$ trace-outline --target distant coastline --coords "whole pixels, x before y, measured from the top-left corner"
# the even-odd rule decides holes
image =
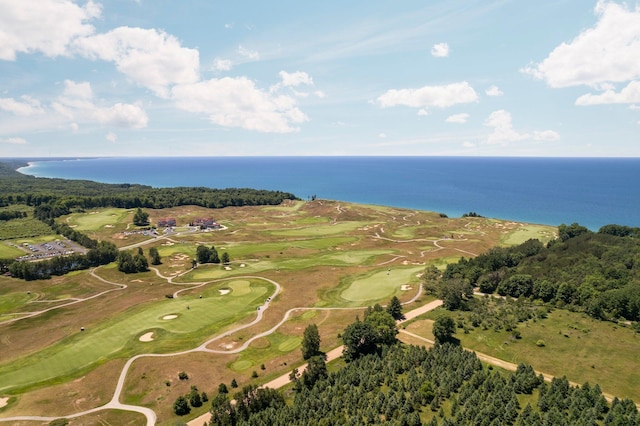
[[[155,187],[200,186],[219,188],[244,187],[291,192],[304,199],[315,195],[319,198],[441,212],[455,218],[471,211],[489,217],[552,225],[577,222],[593,230],[610,223],[640,227],[640,189],[636,183],[640,181],[640,158],[414,157],[92,157],[86,158],[28,159],[29,166],[18,169],[23,174],[71,179],[84,179],[107,183],[137,183]]]

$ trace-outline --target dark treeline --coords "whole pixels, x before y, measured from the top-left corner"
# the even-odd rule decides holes
[[[118,253],[118,249],[113,243],[101,242],[96,243],[96,247],[89,250],[86,255],[80,254],[73,254],[65,256],[58,256],[36,262],[22,261],[7,262],[3,264],[3,268],[6,268],[12,277],[26,280],[47,279],[55,275],[63,275],[71,271],[86,269],[110,263],[116,260]]]
[[[381,352],[363,356],[317,380],[312,387],[301,387],[296,391],[292,404],[286,404],[283,396],[274,390],[249,387],[234,395],[237,404],[231,404],[227,394],[221,393],[212,399],[212,425],[360,425],[385,424],[401,426],[426,425],[593,425],[640,425],[640,417],[632,400],[615,400],[609,406],[598,385],[571,386],[566,378],[555,379],[547,385],[529,366],[520,365],[515,373],[500,373],[485,369],[474,353],[448,343],[430,348],[404,345],[386,346]],[[530,394],[529,403],[522,408],[517,394]],[[431,417],[430,421],[422,423],[424,416]]]
[[[23,204],[35,207],[46,205],[40,214],[50,211],[50,217],[56,217],[68,213],[70,209],[85,209],[105,207],[128,208],[150,208],[159,209],[185,205],[193,205],[211,208],[220,208],[230,206],[261,205],[276,205],[287,199],[298,199],[295,195],[286,192],[239,188],[216,189],[203,187],[189,187],[155,188],[149,186],[136,184],[106,184],[83,180],[72,180],[49,178],[38,178],[21,174],[14,169],[25,164],[9,163],[0,163],[0,206]]]
[[[28,213],[24,211],[10,210],[3,210],[5,211],[0,211],[0,221],[4,221],[21,218],[26,218],[28,215]]]
[[[83,269],[112,262],[117,259],[117,250],[113,244],[96,241],[62,223],[56,223],[55,219],[76,210],[106,207],[125,208],[150,208],[159,209],[185,205],[193,205],[210,208],[220,208],[230,206],[263,205],[277,205],[288,199],[299,199],[291,193],[243,188],[216,189],[201,187],[154,188],[137,184],[104,184],[91,181],[42,178],[24,175],[15,170],[19,167],[28,165],[18,161],[0,162],[0,207],[15,205],[25,205],[33,207],[33,216],[51,227],[53,233],[60,234],[91,250],[85,255],[77,254],[33,262],[23,261],[17,262],[12,259],[0,259],[0,272],[8,272],[14,277],[28,280],[49,278],[53,275],[60,275],[73,270]],[[125,253],[120,261],[122,269],[130,273],[147,269],[141,266],[142,259],[127,259]],[[7,210],[0,212],[0,221],[26,216],[24,212]]]
[[[596,319],[640,321],[640,232],[638,228],[615,225],[604,226],[596,234],[577,224],[559,226],[559,237],[545,246],[537,240],[530,240],[518,246],[506,248],[497,247],[473,259],[461,259],[458,263],[448,265],[442,277],[441,288],[462,289],[468,294],[468,288],[477,287],[484,293],[497,293],[505,296],[530,298],[570,309],[582,310]],[[465,307],[459,304],[447,304],[447,291],[443,291],[446,306],[455,309]],[[451,291],[452,298],[459,297],[460,291]]]

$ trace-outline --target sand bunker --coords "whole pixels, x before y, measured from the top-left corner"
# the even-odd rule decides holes
[[[412,287],[409,285],[404,284],[404,285],[401,286],[401,290],[404,291],[411,290]]]
[[[151,332],[147,332],[138,339],[142,342],[149,342],[154,340],[153,335],[155,333]]]
[[[232,270],[232,268],[228,266],[225,266],[224,269],[228,271],[231,270]]]
[[[170,314],[172,315],[166,315],[161,319],[166,320],[171,320],[177,318],[178,316],[174,314]]]
[[[0,409],[8,404],[9,397],[3,397],[1,398],[0,399]]]
[[[112,228],[115,226],[113,225],[108,224],[104,226],[106,227],[104,228]]]
[[[221,295],[225,295],[231,292],[231,290],[229,289],[220,289],[219,291]]]

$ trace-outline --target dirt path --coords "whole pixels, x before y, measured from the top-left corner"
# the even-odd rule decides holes
[[[442,300],[436,300],[406,313],[405,315],[405,319],[398,321],[398,325],[436,308],[442,305]],[[262,385],[262,387],[276,389],[283,387],[290,383],[289,373],[286,373]],[[342,356],[344,346],[342,345],[335,348],[326,353],[326,362],[332,361]],[[210,413],[206,413],[186,423],[189,426],[201,426],[210,420]],[[306,363],[296,368],[301,375],[309,365]],[[410,303],[419,297],[423,291],[421,286],[418,293],[409,303]],[[287,317],[290,311],[299,310],[303,308],[299,308],[288,311],[285,317]],[[323,308],[327,310],[334,310],[338,308]],[[303,309],[316,310],[319,308],[305,308]],[[279,327],[282,324],[278,324],[275,328]],[[287,318],[280,322],[283,323]]]

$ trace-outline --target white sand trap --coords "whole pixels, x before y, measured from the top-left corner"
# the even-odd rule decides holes
[[[244,268],[245,266],[245,265],[243,262],[241,265],[240,263],[240,268]]]
[[[147,332],[149,333],[146,333],[139,338],[139,341],[144,342],[149,342],[154,340],[153,335],[155,333],[151,332]]]
[[[4,407],[4,406],[8,405],[8,403],[9,397],[4,397],[0,398],[0,408]]]
[[[404,291],[410,290],[413,288],[410,286],[405,284],[401,286],[401,290]]]
[[[225,295],[231,292],[231,290],[229,289],[220,289],[219,291],[221,295]]]
[[[224,269],[228,271],[231,270],[232,270],[232,268],[228,266],[225,266]]]
[[[115,226],[113,225],[108,224],[104,226],[106,227],[104,228],[112,228]]]
[[[177,315],[172,314],[170,315],[166,315],[161,319],[166,320],[170,320],[174,319],[178,317]]]

